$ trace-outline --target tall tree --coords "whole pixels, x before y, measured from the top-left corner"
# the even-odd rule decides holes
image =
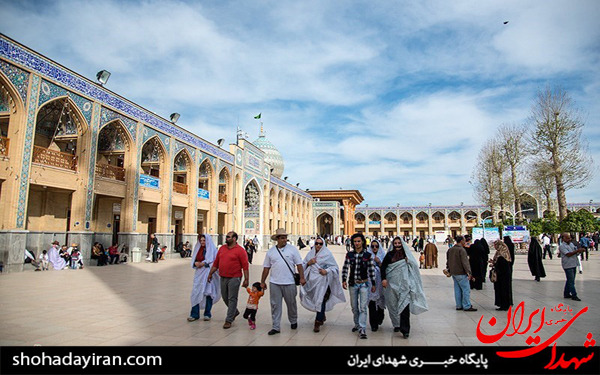
[[[552,203],[553,195],[556,186],[554,182],[554,178],[552,172],[552,165],[547,161],[535,155],[528,165],[529,173],[529,183],[532,190],[544,197],[546,204],[546,210],[550,213],[552,210]]]
[[[526,132],[525,127],[520,125],[502,125],[497,132],[498,144],[504,160],[506,163],[510,177],[510,186],[514,200],[514,209],[513,214],[517,214],[521,209],[521,191],[519,184],[518,178],[520,174],[523,163],[527,155],[527,148],[523,136]],[[517,217],[521,217],[520,213]]]
[[[496,179],[494,173],[494,166],[493,157],[495,157],[493,150],[493,141],[488,141],[481,149],[478,156],[477,162],[472,173],[472,183],[475,195],[477,200],[487,205],[489,205],[492,211],[492,216],[494,216],[494,209],[498,202],[497,197]]]
[[[533,128],[530,140],[530,145],[533,152],[549,162],[556,187],[556,192],[558,203],[559,219],[563,220],[567,215],[566,191],[571,189],[584,187],[589,181],[592,173],[593,161],[581,139],[581,133],[584,125],[579,110],[574,107],[574,102],[570,96],[563,88],[548,88],[539,92],[532,108],[530,120]]]

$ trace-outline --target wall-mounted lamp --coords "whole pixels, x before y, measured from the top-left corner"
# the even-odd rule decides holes
[[[224,139],[220,138],[222,139],[218,139],[217,143],[220,148],[223,144],[224,142]]]
[[[170,120],[172,123],[176,123],[180,117],[180,114],[178,113],[172,113],[170,116]]]
[[[106,84],[111,74],[111,73],[105,70],[100,70],[96,75],[96,77],[99,83],[103,86]]]

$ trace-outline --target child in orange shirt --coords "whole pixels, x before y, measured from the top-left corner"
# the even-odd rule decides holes
[[[420,259],[419,257],[420,263],[420,268],[425,268],[425,257],[423,252],[420,253]]]
[[[246,309],[243,315],[244,318],[247,319],[251,330],[254,330],[256,327],[255,320],[256,322],[256,311],[257,313],[259,299],[264,295],[260,282],[255,282],[252,286],[252,288],[247,288],[247,292],[249,293]]]

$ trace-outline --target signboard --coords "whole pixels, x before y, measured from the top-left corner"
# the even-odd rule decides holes
[[[482,220],[482,223],[488,225],[492,225],[493,223],[493,219],[489,218],[491,219]]]
[[[120,214],[121,212],[121,204],[119,203],[113,203],[113,214]]]
[[[198,198],[205,199],[209,199],[210,195],[210,192],[206,190],[199,188],[198,187],[198,192],[197,194]]]
[[[505,226],[504,229],[504,235],[510,237],[513,243],[526,243],[530,242],[530,232],[523,226]]]
[[[183,219],[184,215],[184,212],[182,211],[175,211],[174,214],[175,219],[178,220]]]
[[[155,189],[160,189],[160,179],[156,177],[148,175],[142,174],[140,174],[140,178],[139,182],[140,186]]]
[[[484,231],[482,227],[473,227],[472,232],[472,237],[473,241],[477,239],[485,238],[488,242],[499,240],[500,238],[499,228],[495,227],[487,227],[485,228],[485,233]]]
[[[441,231],[435,231],[435,239],[436,243],[443,243],[446,239],[448,234],[450,234],[447,231],[443,230]]]
[[[369,221],[369,225],[381,225],[381,221]]]

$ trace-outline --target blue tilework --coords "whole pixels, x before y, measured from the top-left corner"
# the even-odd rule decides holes
[[[27,102],[27,92],[29,84],[29,80],[30,74],[27,72],[15,66],[4,61],[0,60],[0,69],[8,78],[10,82],[14,85],[18,92],[25,106]]]

